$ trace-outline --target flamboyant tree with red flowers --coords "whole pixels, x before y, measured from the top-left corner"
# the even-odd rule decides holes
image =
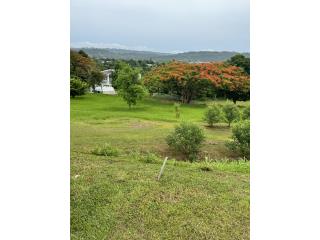
[[[235,102],[238,100],[245,100],[249,99],[250,87],[250,79],[248,74],[238,67],[219,62],[201,63],[188,63],[177,61],[173,61],[168,63],[160,65],[149,72],[144,76],[144,83],[150,93],[169,93],[178,95],[183,103],[190,103],[192,99],[214,92],[217,97],[225,97],[231,99]]]

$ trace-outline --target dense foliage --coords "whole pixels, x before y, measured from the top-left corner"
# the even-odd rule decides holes
[[[71,50],[70,53],[70,76],[74,76],[80,79],[85,82],[94,89],[95,84],[100,84],[104,77],[97,65],[95,61],[88,56],[82,49],[78,52]]]
[[[73,99],[76,96],[84,95],[88,87],[87,83],[83,82],[83,81],[76,77],[71,77],[70,80],[70,95]]]
[[[249,88],[249,75],[242,70],[241,68],[224,63],[197,63],[191,64],[177,61],[173,61],[166,64],[163,64],[153,69],[144,76],[144,82],[150,93],[166,93],[178,95],[183,103],[190,103],[192,99],[200,98],[204,96],[209,97],[223,97],[231,99],[235,102],[238,100],[245,100],[249,99],[250,86]]]
[[[230,142],[226,145],[232,150],[235,151],[239,151],[242,156],[247,158],[248,160],[250,157],[250,122],[249,120],[245,120],[240,122],[239,122],[232,127],[232,142]]]
[[[132,105],[136,105],[138,100],[141,100],[147,93],[147,92],[141,81],[141,75],[139,69],[135,68],[131,68],[128,64],[123,64],[123,65],[119,71],[118,74],[117,78],[115,82],[118,88],[120,96],[126,101],[130,109]]]
[[[176,126],[174,132],[167,136],[167,142],[169,146],[178,152],[183,154],[187,159],[192,161],[196,159],[198,153],[205,138],[204,133],[202,129],[196,125],[191,123],[186,123],[182,122],[179,126]]]
[[[120,60],[107,58],[97,58],[95,60],[97,64],[101,70],[108,69],[116,69],[116,68],[119,64],[120,63],[125,63],[129,65],[134,68],[139,68],[143,71],[141,72],[146,72],[150,70],[153,66],[157,65],[154,61],[150,60],[135,60],[131,59],[127,60],[123,59]]]
[[[227,63],[232,65],[234,66],[241,67],[246,73],[250,74],[250,58],[246,57],[245,56],[241,54],[238,54],[230,58],[227,62]]]

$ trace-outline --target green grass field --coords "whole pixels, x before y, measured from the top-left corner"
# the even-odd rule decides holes
[[[181,106],[181,119],[176,119],[172,102],[163,100],[148,98],[130,110],[122,99],[116,96],[96,95],[86,95],[71,100],[71,239],[249,239],[249,163],[244,161],[234,161],[237,157],[226,148],[224,142],[231,137],[230,129],[222,125],[215,128],[207,128],[202,119],[206,106],[202,103]],[[206,140],[200,157],[203,161],[192,163],[182,161],[180,156],[168,149],[164,139],[175,125],[184,120],[194,122],[205,128]],[[91,151],[106,142],[119,149],[119,156],[108,157],[93,155]],[[165,156],[170,157],[160,181],[156,179]],[[213,161],[204,161],[205,157]],[[248,103],[238,103],[243,106]]]

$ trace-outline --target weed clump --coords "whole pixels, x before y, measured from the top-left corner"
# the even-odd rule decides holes
[[[146,154],[142,155],[140,155],[139,160],[145,163],[160,163],[161,161],[160,157],[159,157],[155,154],[151,152],[147,152]]]
[[[146,163],[160,163],[162,162],[161,157],[160,157],[156,154],[152,152],[148,151],[149,152],[143,152],[135,150],[129,153],[130,157],[137,161],[143,162]]]
[[[91,153],[98,156],[118,156],[119,154],[119,150],[116,148],[107,143],[104,144],[104,145],[96,147]]]

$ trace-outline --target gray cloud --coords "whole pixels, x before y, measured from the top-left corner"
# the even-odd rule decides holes
[[[71,0],[71,40],[72,44],[86,43],[96,44],[96,47],[111,47],[128,49],[161,51],[165,52],[195,50],[204,50],[208,49],[217,50],[226,50],[249,51],[249,0],[153,0]]]

